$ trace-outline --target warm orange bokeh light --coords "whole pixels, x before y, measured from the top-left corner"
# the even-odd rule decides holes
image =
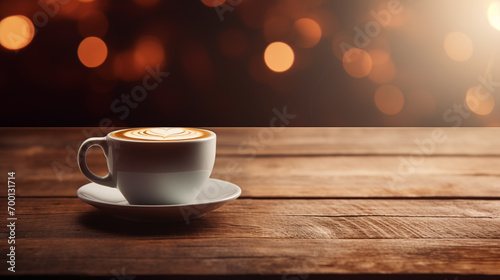
[[[136,44],[134,52],[134,59],[137,67],[143,69],[147,66],[152,67],[163,63],[165,58],[164,48],[159,40],[154,37],[150,36],[145,36],[140,38]]]
[[[81,15],[83,15],[85,11],[87,11],[96,3],[87,4],[77,1],[73,0],[75,1],[67,1],[64,5],[60,5],[59,8],[58,15],[63,17],[67,17],[73,19],[81,19]]]
[[[375,49],[368,51],[373,63],[373,65],[382,65],[386,63],[391,60],[390,54],[386,51],[379,49]]]
[[[396,68],[394,63],[390,57],[388,53],[382,50],[370,50],[369,53],[373,63],[372,71],[368,75],[369,79],[376,83],[381,84],[385,84],[390,82],[394,79],[396,72]]]
[[[108,20],[105,14],[97,10],[95,10],[86,14],[78,23],[78,28],[79,32],[82,37],[94,36],[102,38],[106,34],[108,30]]]
[[[495,106],[495,101],[493,95],[483,86],[476,86],[469,89],[466,94],[466,103],[470,110],[476,114],[484,116],[491,114]]]
[[[266,64],[272,71],[277,72],[282,72],[286,71],[293,65],[295,57],[293,51],[291,47],[285,43],[281,42],[274,42],[269,45],[266,49],[264,55],[264,59]]]
[[[361,49],[357,48],[353,48],[347,51],[346,51],[343,57],[343,66],[347,73],[353,77],[358,78],[362,78],[368,76],[372,69],[373,63],[371,58],[369,54],[365,51]]]
[[[294,27],[297,33],[296,40],[297,45],[304,48],[310,48],[315,46],[320,41],[322,34],[321,28],[317,22],[311,19],[307,18],[301,18],[294,23]]]
[[[106,59],[108,51],[106,45],[100,38],[96,37],[86,37],[80,44],[78,48],[78,56],[81,62],[87,67],[92,68],[100,66]]]
[[[225,0],[201,0],[201,2],[205,5],[209,7],[217,7],[221,5],[227,1]]]
[[[447,55],[453,60],[461,62],[467,61],[472,55],[474,49],[473,44],[470,38],[466,34],[459,32],[452,32],[447,35],[444,41],[444,48]]]
[[[20,15],[15,15],[4,18],[0,23],[0,44],[7,49],[14,50],[22,49],[28,45],[32,40],[35,34],[35,29],[33,24],[30,19],[24,16]]]
[[[400,89],[392,85],[386,85],[379,87],[375,93],[375,104],[379,110],[383,113],[387,115],[394,115],[399,113],[403,109],[404,103],[404,97]]]

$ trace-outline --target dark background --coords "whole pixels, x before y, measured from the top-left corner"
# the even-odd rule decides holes
[[[348,1],[248,0],[223,3],[218,7],[209,7],[200,0],[153,1],[67,0],[62,4],[54,0],[46,3],[58,6],[56,14],[43,26],[39,27],[31,43],[18,51],[8,50],[0,46],[0,88],[1,100],[0,121],[2,126],[118,126],[268,126],[274,109],[296,115],[289,126],[500,126],[497,91],[492,91],[484,106],[494,106],[487,114],[478,114],[468,108],[465,99],[469,88],[479,85],[478,77],[487,74],[494,81],[500,81],[499,57],[495,55],[499,46],[500,32],[488,23],[488,6],[493,1],[400,1],[404,11],[393,16],[390,25],[381,29],[363,49],[367,51],[380,49],[390,54],[396,70],[389,82],[377,83],[367,77],[354,78],[344,68],[338,42],[344,41],[354,45],[355,27],[363,28],[374,19],[372,13],[386,9],[388,1],[366,0]],[[170,75],[126,114],[112,110],[112,103],[142,84],[146,66],[158,68]],[[294,50],[295,59],[289,71],[275,73],[267,67],[263,57],[266,46],[275,41],[285,42]],[[99,36],[107,45],[108,52],[105,62],[97,68],[84,67],[77,54],[80,42],[88,36]],[[474,50],[470,59],[461,63],[450,59],[443,47],[443,39],[451,32],[463,32],[474,43]],[[404,105],[397,114],[387,115],[380,110],[374,100],[376,90],[385,83],[399,88],[404,98]],[[35,22],[34,15],[43,9],[36,1],[13,0],[0,2],[0,19],[13,15],[23,15]],[[301,18],[310,18],[318,23],[322,31],[320,41],[311,48],[300,47],[300,36],[294,28],[294,22]],[[140,68],[133,59],[140,39],[148,38],[161,46],[161,56],[152,58]],[[283,23],[279,32],[269,27],[269,19],[278,18]],[[466,108],[462,116],[456,111],[457,105]],[[105,20],[92,18],[97,12],[104,15]]]

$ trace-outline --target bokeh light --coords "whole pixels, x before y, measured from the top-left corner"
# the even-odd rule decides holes
[[[388,53],[382,50],[372,50],[368,52],[373,62],[373,66],[372,71],[368,74],[369,79],[376,83],[381,84],[385,84],[390,82],[394,79],[396,72],[396,68],[394,63]]]
[[[393,0],[372,0],[360,5],[356,1],[296,0],[255,1],[205,0],[186,1],[136,0],[120,2],[105,0],[34,1],[26,0],[0,1],[0,84],[5,92],[21,92],[38,100],[22,108],[36,116],[45,112],[31,104],[40,103],[40,108],[53,106],[40,97],[65,96],[77,101],[90,92],[105,96],[115,98],[156,69],[177,74],[165,86],[172,88],[178,95],[164,94],[166,104],[172,96],[184,107],[192,97],[206,105],[234,108],[232,118],[221,117],[224,112],[209,116],[217,124],[261,125],[262,118],[237,116],[250,104],[258,111],[267,110],[269,103],[286,103],[289,97],[296,96],[298,101],[292,113],[314,112],[310,125],[374,125],[429,126],[452,125],[443,115],[456,104],[462,104],[473,117],[463,121],[465,126],[481,126],[496,120],[500,111],[495,108],[496,91],[492,91],[500,71],[499,55],[496,49],[500,42],[500,0],[472,1],[445,0],[405,5],[402,11],[394,13],[388,9]],[[125,125],[138,123],[149,118],[141,115],[153,105],[145,104]],[[480,83],[492,87],[481,99],[469,87]],[[195,123],[207,120],[201,114],[186,118]],[[291,125],[309,125],[306,119],[299,119]],[[74,108],[85,119],[87,108]],[[315,94],[309,103],[303,101],[312,90]],[[331,102],[336,102],[343,110],[332,110]],[[21,105],[24,98],[12,97]],[[21,112],[12,119],[23,120]],[[330,82],[318,84],[325,76]],[[183,121],[179,114],[174,121]],[[68,97],[67,92],[79,92]],[[21,52],[8,51],[24,48]]]
[[[86,4],[79,1],[67,1],[64,5],[60,5],[59,8],[58,15],[69,18],[74,19],[80,19],[80,16],[84,15],[84,11],[86,6],[91,6],[96,3],[94,3]],[[90,8],[92,7],[88,7],[86,8]]]
[[[265,51],[264,56],[264,60],[266,64],[272,71],[277,72],[283,72],[288,70],[293,65],[295,57],[293,51],[291,47],[285,43],[281,42],[276,42],[269,44]]]
[[[373,63],[371,58],[369,54],[364,50],[357,48],[353,48],[347,51],[346,51],[343,57],[343,65],[346,72],[353,77],[358,78],[362,78],[368,76],[372,69]]]
[[[201,0],[201,2],[205,5],[209,7],[217,7],[225,3],[227,1],[225,0]]]
[[[322,34],[321,28],[317,22],[309,18],[301,18],[294,23],[294,27],[296,31],[296,42],[298,46],[305,48],[310,48],[315,46],[320,41]]]
[[[137,42],[135,46],[134,53],[135,64],[137,68],[141,68],[143,69],[148,66],[150,67],[154,67],[163,63],[165,59],[165,54],[163,46],[161,42],[156,38],[152,36],[145,36],[140,38]]]
[[[476,114],[483,116],[491,114],[495,106],[495,101],[493,95],[483,86],[476,86],[469,89],[466,94],[466,103],[470,110]]]
[[[60,1],[50,0],[46,0],[41,2],[47,2],[48,5],[52,4],[53,9],[58,6],[57,16],[54,17],[61,16],[66,17],[72,20],[78,20],[76,21],[82,20],[88,15],[93,12],[99,10],[103,11],[106,4],[104,1],[76,1],[78,0],[65,1],[65,5],[56,5]],[[36,20],[39,20],[43,17],[39,16],[38,18],[33,18],[35,25],[37,25]]]
[[[496,1],[492,3],[491,3],[488,10],[488,18],[490,23],[492,27],[499,31],[500,31],[500,2]]]
[[[4,48],[12,50],[16,50],[21,49],[27,46],[32,40],[35,34],[35,29],[33,24],[30,19],[24,16],[20,15],[15,15],[4,18],[0,23],[0,43]]]
[[[467,61],[472,55],[474,49],[473,44],[470,38],[465,34],[461,32],[452,32],[447,35],[444,41],[444,48],[447,55],[453,60],[461,62]]]
[[[394,115],[399,113],[403,109],[404,105],[404,97],[400,89],[395,86],[391,85],[384,85],[379,87],[375,93],[374,101],[375,99],[375,104],[379,110],[383,113],[387,115]]]
[[[390,55],[388,52],[380,49],[375,49],[368,51],[373,63],[373,65],[381,65],[386,63],[391,60]]]
[[[92,68],[100,66],[106,59],[108,51],[105,43],[100,38],[96,37],[86,37],[80,44],[78,48],[78,56],[82,64],[87,67]]]

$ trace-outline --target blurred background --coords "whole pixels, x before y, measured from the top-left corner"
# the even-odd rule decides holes
[[[273,116],[290,114],[289,126],[500,126],[500,1],[484,0],[355,0],[181,0],[171,1],[149,0],[5,0],[0,2],[0,83],[1,103],[0,118],[2,126],[268,126]]]

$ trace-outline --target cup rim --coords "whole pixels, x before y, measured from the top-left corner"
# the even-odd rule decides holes
[[[196,142],[201,142],[210,140],[215,138],[217,136],[216,135],[213,131],[205,129],[199,128],[193,128],[195,129],[204,131],[209,133],[210,135],[206,137],[201,138],[189,139],[174,140],[164,141],[159,141],[137,140],[125,139],[114,137],[110,134],[125,130],[146,128],[148,127],[127,127],[129,128],[125,128],[109,132],[106,136],[113,140],[120,141],[135,143],[143,143],[160,144],[173,143]],[[156,128],[180,128],[189,129],[191,128],[185,127],[153,127]]]

